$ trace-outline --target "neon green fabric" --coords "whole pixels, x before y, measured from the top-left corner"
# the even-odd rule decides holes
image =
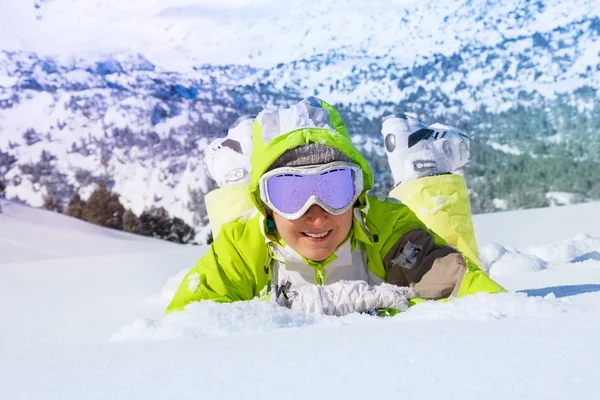
[[[480,269],[483,265],[479,257],[478,249],[472,221],[470,205],[467,188],[463,177],[459,175],[448,174],[443,175],[427,177],[401,184],[390,192],[390,196],[399,200],[411,208],[418,218],[429,228],[441,236],[449,245],[458,249],[467,258],[473,261],[473,263],[467,263],[468,270],[459,289],[458,296],[479,292],[497,293],[505,290]]]
[[[249,220],[241,217],[222,226],[220,234],[216,237],[209,250],[183,280],[167,309],[167,312],[181,310],[191,302],[208,299],[220,302],[227,302],[251,299],[259,295],[260,290],[265,287],[270,277],[268,268],[269,260],[265,239],[260,232],[261,215],[255,213]]]
[[[312,143],[319,143],[337,148],[363,169],[364,189],[359,199],[359,206],[355,210],[351,240],[353,248],[358,245],[368,256],[368,267],[372,273],[385,281],[386,275],[383,259],[385,255],[403,235],[412,230],[427,229],[408,206],[392,199],[366,193],[373,187],[373,176],[367,161],[353,145],[350,137],[337,111],[321,100],[321,107],[327,110],[334,129],[320,128],[303,128],[266,138],[258,116],[253,125],[253,149],[251,157],[252,170],[248,196],[256,208],[233,221],[224,224],[209,250],[183,280],[166,312],[181,310],[190,302],[208,299],[220,302],[226,302],[251,299],[259,295],[269,282],[271,258],[267,242],[278,240],[276,236],[267,233],[266,212],[260,199],[259,179],[278,158],[287,150]],[[482,291],[497,292],[503,289],[491,280],[471,261],[467,259],[468,272],[458,295],[463,295]],[[326,273],[327,263],[306,262],[317,270],[323,269]],[[438,245],[446,244],[442,238],[432,232]]]
[[[249,196],[248,183],[242,183],[219,188],[212,191],[205,195],[205,203],[210,221],[213,238],[216,238],[223,224],[231,221],[237,217],[254,208],[254,206]]]
[[[481,266],[471,215],[470,204],[467,188],[463,177],[452,174],[426,177],[401,184],[392,190],[389,195],[401,201],[409,207],[425,225],[440,235],[452,246],[456,248],[469,258]]]

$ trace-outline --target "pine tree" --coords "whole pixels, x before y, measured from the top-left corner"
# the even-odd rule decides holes
[[[171,218],[164,207],[159,207],[144,211],[139,218],[139,222],[141,226],[140,233],[143,235],[157,238],[177,243],[185,244],[191,242],[195,237],[195,230],[181,219],[176,217]]]
[[[123,215],[123,231],[136,234],[142,234],[142,225],[140,220],[132,211],[128,209]]]
[[[0,198],[3,198],[5,195],[6,184],[5,183],[4,178],[0,177]],[[2,206],[0,203],[0,213],[2,213]]]
[[[23,134],[23,138],[28,146],[30,146],[41,141],[40,136],[34,129],[29,129]]]
[[[90,222],[98,225],[115,229],[122,229],[123,223],[123,215],[125,211],[124,206],[119,202],[119,197],[116,193],[112,193],[107,187],[105,182],[102,180],[98,182],[98,187],[92,194],[88,200],[85,208],[83,212],[84,219]]]
[[[44,198],[44,202],[42,208],[46,209],[47,210],[59,213],[63,213],[63,207],[60,200],[55,196],[51,194],[47,194]]]
[[[75,194],[70,200],[67,206],[66,214],[72,217],[80,219],[84,219],[84,211],[86,204],[81,198],[79,194]]]
[[[171,228],[171,220],[168,213],[164,207],[157,208],[153,208],[149,210],[145,210],[140,216],[141,230],[142,235],[164,239],[166,239],[170,236]]]
[[[195,232],[193,228],[189,225],[185,223],[181,218],[174,217],[171,222],[171,233],[167,240],[178,243],[185,244],[191,242],[195,237]]]

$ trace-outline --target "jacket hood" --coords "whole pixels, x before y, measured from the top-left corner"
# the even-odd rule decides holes
[[[267,172],[273,163],[288,150],[313,143],[317,143],[336,148],[362,169],[363,177],[363,191],[359,199],[361,206],[366,204],[366,193],[373,188],[373,174],[366,160],[353,144],[351,138],[341,117],[336,109],[324,101],[314,97],[309,97],[288,108],[278,109],[266,109],[260,112],[254,122],[252,129],[252,151],[250,161],[251,166],[250,183],[250,198],[256,207],[262,214],[267,215],[260,197],[259,180],[262,175]]]

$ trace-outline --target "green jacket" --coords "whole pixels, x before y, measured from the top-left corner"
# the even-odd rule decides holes
[[[422,210],[423,214],[440,215],[430,219],[429,229],[407,205],[397,200],[369,193],[373,187],[373,176],[367,161],[354,146],[343,122],[337,111],[327,103],[313,98],[303,101],[310,114],[318,112],[321,125],[294,129],[287,132],[278,132],[279,124],[274,124],[265,111],[256,118],[253,128],[253,149],[251,157],[252,171],[247,193],[242,186],[235,189],[236,193],[245,192],[249,195],[239,201],[247,206],[247,211],[233,220],[224,216],[229,211],[217,208],[219,221],[232,220],[223,224],[209,250],[183,280],[166,312],[181,310],[191,302],[203,300],[226,302],[251,299],[264,293],[272,274],[273,255],[272,246],[285,246],[275,231],[269,231],[266,222],[266,213],[259,195],[259,179],[278,158],[287,150],[312,143],[319,143],[337,148],[363,169],[364,190],[359,199],[359,206],[355,209],[353,226],[349,240],[353,250],[359,249],[365,257],[368,271],[381,280],[399,285],[416,287],[423,299],[438,299],[480,292],[494,293],[504,290],[482,271],[474,261],[464,256],[430,228],[446,226],[449,222],[462,228],[452,244],[475,258],[477,253],[470,216],[468,198],[462,177],[451,175],[422,179],[407,192],[398,191],[398,197],[420,201],[420,194],[427,193],[426,186],[439,197],[447,194],[452,201],[435,201],[432,208]],[[304,260],[315,272],[315,283],[322,284],[334,283],[327,280],[327,266],[338,256],[334,254],[322,262]],[[211,199],[213,205],[218,204],[214,197],[219,197],[218,190]],[[226,193],[229,189],[218,189]]]

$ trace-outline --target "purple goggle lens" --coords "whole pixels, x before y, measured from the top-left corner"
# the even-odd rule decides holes
[[[293,174],[282,174],[271,177],[266,181],[267,190],[270,202],[281,212],[289,214],[293,214],[299,211],[313,195],[319,198],[320,200],[333,209],[342,209],[349,205],[355,195],[355,174],[353,170],[349,168],[340,168],[326,171],[320,174],[307,175]]]

